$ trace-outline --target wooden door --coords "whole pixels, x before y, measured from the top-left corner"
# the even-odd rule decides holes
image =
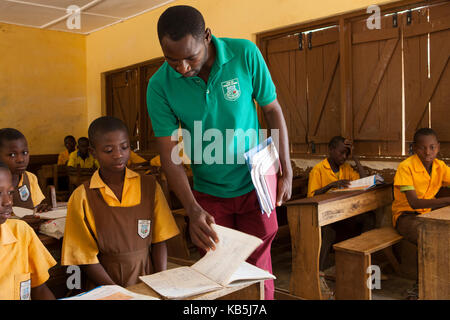
[[[355,21],[351,24],[352,36],[352,95],[353,133],[355,144],[355,150],[366,155],[400,155],[402,151],[402,58],[399,15],[381,16],[381,29],[368,29],[366,19]]]

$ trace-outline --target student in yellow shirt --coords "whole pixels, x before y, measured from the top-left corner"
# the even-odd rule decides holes
[[[0,300],[56,299],[53,294],[46,285],[49,275],[48,270],[57,263],[41,242],[31,227],[23,221],[16,219],[10,219],[12,211],[14,187],[12,185],[12,176],[8,168],[4,163],[0,163],[0,259],[1,263],[0,274]]]
[[[134,151],[130,150],[130,157],[127,163],[127,167],[130,167],[142,165],[148,165],[149,163],[149,161],[143,158],[136,153]]]
[[[153,176],[137,174],[126,167],[129,158],[130,146],[127,128],[123,122],[114,117],[102,117],[93,121],[89,128],[89,136],[91,143],[91,151],[100,164],[100,169],[95,172],[91,179],[78,187],[69,199],[62,253],[62,265],[80,265],[87,277],[88,282],[86,289],[101,285],[116,284],[125,287],[138,283],[139,276],[165,270],[167,266],[167,251],[165,241],[177,235],[179,231],[160,186]]]
[[[65,150],[59,154],[58,158],[57,165],[66,165],[69,159],[70,154],[76,150],[76,142],[75,138],[71,135],[69,135],[64,138],[64,144],[66,148],[66,150]]]
[[[78,140],[78,150],[74,151],[75,152],[70,153],[69,158],[67,165],[69,167],[77,168],[78,165],[83,169],[98,169],[99,167],[98,161],[95,159],[89,150],[89,139],[85,137],[80,137]]]
[[[429,212],[434,209],[450,205],[450,197],[434,199],[441,186],[450,186],[450,169],[443,161],[436,159],[440,146],[436,133],[431,128],[422,128],[417,131],[414,136],[413,145],[414,155],[401,162],[398,167],[394,179],[394,201],[392,205],[393,223],[399,233],[406,239],[413,243],[417,244],[418,234],[418,228],[420,221],[416,216]]]
[[[333,189],[347,187],[351,181],[366,177],[365,171],[361,165],[357,156],[352,150],[353,146],[352,142],[340,136],[334,136],[328,144],[329,156],[314,167],[309,174],[308,187],[308,197],[323,194]],[[373,212],[369,212],[364,214],[329,225],[322,227],[322,243],[319,262],[319,270],[324,271],[329,252],[336,239],[336,231],[341,228],[348,229],[354,229],[356,233],[368,231],[375,226],[375,216]],[[350,155],[351,155],[358,169],[358,173],[346,162]]]
[[[429,128],[421,128],[415,134],[413,140],[413,149],[415,154],[400,163],[397,169],[394,179],[394,200],[392,206],[392,211],[393,225],[399,233],[407,240],[417,245],[419,227],[422,221],[416,217],[421,214],[424,214],[438,208],[450,205],[450,197],[446,197],[435,199],[435,196],[441,187],[450,185],[450,168],[442,161],[436,158],[439,151],[440,145],[438,141],[436,132]],[[418,299],[418,287],[416,282],[412,289],[408,291],[408,299],[413,300]]]
[[[14,205],[20,207],[32,209],[35,208],[37,212],[42,212],[50,210],[50,205],[43,201],[45,198],[39,186],[38,179],[33,173],[26,171],[29,161],[28,143],[24,135],[18,130],[11,128],[4,128],[0,130],[0,160],[6,164],[11,172],[12,176],[12,182],[15,189],[14,194]]]

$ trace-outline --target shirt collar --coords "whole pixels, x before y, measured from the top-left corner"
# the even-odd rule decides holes
[[[215,46],[216,50],[216,57],[213,66],[216,64],[220,67],[229,61],[234,57],[234,55],[232,51],[227,44],[223,40],[212,35],[212,41]],[[182,78],[183,76],[172,68],[171,66],[167,64],[167,66],[170,70],[171,74],[176,78]],[[193,77],[191,78],[195,78],[197,77]]]
[[[15,237],[8,224],[8,219],[6,222],[0,225],[0,245],[6,245],[14,243],[18,241],[16,237]]]
[[[99,170],[96,170],[91,178],[89,188],[92,189],[99,188],[103,188],[107,187],[106,183],[102,180],[99,174]],[[128,179],[134,178],[139,176],[139,174],[127,168],[126,167],[125,178]]]

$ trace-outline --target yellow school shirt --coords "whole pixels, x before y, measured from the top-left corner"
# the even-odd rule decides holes
[[[65,165],[66,163],[69,159],[69,153],[67,149],[66,150],[60,153],[58,157],[57,165]]]
[[[91,154],[84,160],[78,155],[78,151],[76,150],[70,154],[67,166],[75,167],[76,168],[79,164],[81,169],[82,168],[99,168],[99,164],[98,162]]]
[[[35,207],[41,203],[45,198],[45,197],[40,188],[37,177],[32,173],[25,170],[25,174],[27,174],[30,185],[30,193],[32,200],[34,208]],[[18,184],[18,188],[22,186],[23,184],[23,174]]]
[[[31,289],[39,286],[46,282],[49,278],[49,274],[48,270],[56,264],[55,260],[44,246],[30,226],[26,222],[16,219],[9,219],[0,226],[0,300],[19,300],[29,293]]]
[[[132,151],[130,151],[130,155],[129,159],[127,163],[127,166],[130,166],[132,164],[137,164],[142,163],[148,161],[146,160],[134,152]]]
[[[421,214],[432,211],[430,208],[422,209],[412,209],[409,204],[404,191],[411,190],[415,190],[418,198],[421,199],[433,199],[441,187],[450,185],[450,169],[443,161],[436,159],[433,161],[431,177],[424,166],[419,157],[415,154],[400,163],[394,178],[394,200],[392,206],[392,215],[393,225],[395,226],[400,215],[405,211],[415,211]]]
[[[359,179],[360,177],[359,173],[354,170],[347,162],[341,165],[338,172],[334,173],[327,159],[325,159],[317,164],[311,171],[309,175],[308,186],[308,190],[307,197],[312,197],[315,191],[326,186],[331,183],[340,180],[350,180],[350,181]]]
[[[91,234],[86,223],[85,218],[87,220],[95,236],[97,236],[94,217],[91,209],[89,206],[84,185],[80,185],[73,193],[69,200],[62,251],[62,265],[70,265],[93,264],[99,263],[97,256],[99,252],[97,244],[94,238]],[[104,183],[99,174],[98,170],[94,173],[90,181],[90,188],[98,188],[105,201],[110,206],[127,207],[139,205],[141,197],[141,176],[132,170],[126,169],[122,198],[122,202],[119,201],[111,189]],[[157,243],[171,238],[180,233],[166,200],[160,185],[157,183],[155,192],[154,211],[154,219],[152,223],[154,227],[152,243]]]

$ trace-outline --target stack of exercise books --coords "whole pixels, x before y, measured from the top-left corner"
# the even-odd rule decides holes
[[[254,185],[263,214],[265,213],[269,216],[276,206],[277,188],[278,174],[281,169],[278,152],[271,137],[270,137],[257,146],[251,149],[243,155],[244,157],[250,172],[252,181]]]

